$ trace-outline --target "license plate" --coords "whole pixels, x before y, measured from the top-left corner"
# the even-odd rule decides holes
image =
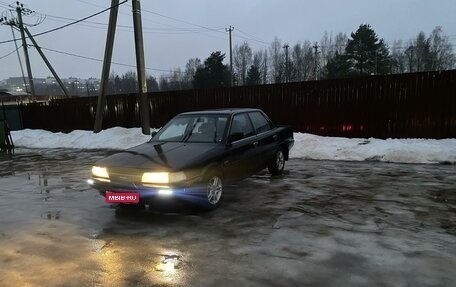
[[[139,203],[139,199],[140,199],[139,193],[133,192],[111,192],[107,191],[105,197],[106,202],[109,203]]]

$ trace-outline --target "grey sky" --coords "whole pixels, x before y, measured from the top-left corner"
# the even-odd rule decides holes
[[[234,44],[248,41],[254,50],[267,48],[269,44],[276,36],[282,41],[292,45],[303,40],[319,41],[326,30],[333,33],[344,32],[348,34],[357,29],[360,24],[369,23],[379,36],[391,43],[395,40],[407,41],[423,31],[428,35],[435,26],[442,26],[444,33],[450,36],[451,43],[456,46],[456,0],[384,0],[380,1],[374,0],[321,0],[317,1],[297,0],[234,0],[230,1],[212,0],[142,0],[146,63],[147,67],[167,70],[178,67],[184,67],[189,58],[198,57],[203,60],[213,51],[220,50],[228,55],[228,36],[224,29],[230,25],[234,26],[233,38]],[[51,33],[36,38],[37,42],[43,47],[99,59],[103,58],[107,26],[86,23],[82,25],[76,25]],[[29,27],[33,35],[70,22],[51,16],[57,16],[78,19],[99,11],[104,7],[109,7],[111,0],[23,0],[24,4],[31,9],[49,16],[38,27]],[[102,63],[44,51],[61,77],[100,77]],[[118,28],[112,61],[135,65],[134,42],[132,28]],[[0,60],[0,79],[21,75],[16,53]],[[45,77],[51,75],[34,49],[31,49],[31,60],[34,77]],[[131,9],[131,0],[120,7],[118,25],[132,26]],[[10,26],[0,26],[0,41],[12,39]],[[14,50],[14,43],[0,44],[0,58]],[[107,12],[88,21],[107,23],[109,14]],[[111,69],[119,74],[135,68],[113,65]],[[14,2],[10,0],[0,0],[0,11],[6,10],[6,5]],[[183,22],[187,22],[214,29],[209,30]],[[161,72],[149,70],[148,73],[158,76]],[[163,17],[144,10],[161,14],[170,18]],[[185,21],[180,22],[169,18]]]

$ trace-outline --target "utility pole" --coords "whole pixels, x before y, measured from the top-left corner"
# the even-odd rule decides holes
[[[143,41],[142,30],[140,0],[132,0],[132,7],[134,30],[135,45],[137,69],[138,84],[140,96],[140,102],[141,124],[143,134],[150,134],[150,125],[149,102],[147,91],[147,83],[146,79]],[[106,101],[106,93],[108,89],[110,66],[112,59],[112,54],[115,35],[116,25],[118,12],[119,0],[112,0],[106,42],[102,73],[100,88],[97,105],[96,118],[95,117],[94,132],[96,133],[100,132],[102,128],[103,112]]]
[[[24,52],[27,71],[28,75],[31,94],[31,100],[34,101],[36,96],[32,73],[29,56],[28,51],[27,43],[26,42],[23,23],[22,18],[23,8],[23,4],[18,3],[17,1],[16,13],[17,11],[18,24],[21,34],[23,48]]]
[[[48,60],[28,29],[23,22],[22,16],[34,14],[35,12],[27,8],[24,8],[24,5],[16,1],[16,11],[17,17],[10,16],[12,17],[8,21],[8,16],[5,16],[0,19],[0,23],[11,26],[14,41],[16,46],[16,50],[18,50],[16,39],[13,26],[20,30],[25,57],[29,81],[30,88],[32,97],[31,98],[32,101],[35,100],[35,91],[33,77],[30,62],[28,51],[28,46],[26,40],[25,33],[31,41],[33,45],[30,46],[35,47],[45,63],[59,84],[64,93],[66,97],[69,97],[69,94],[66,88]],[[22,64],[18,51],[18,56],[19,62],[27,93],[28,93],[27,85],[25,81],[24,73],[22,68]],[[25,24],[28,26],[35,26],[42,22],[40,19],[36,24],[32,25]],[[11,13],[12,15],[11,10],[7,10]],[[10,7],[13,8],[11,4]]]
[[[318,80],[318,52],[319,54],[318,49],[319,47],[317,42],[316,41],[314,47],[313,45],[314,51],[314,66],[315,80]]]
[[[106,93],[108,89],[109,78],[110,68],[112,58],[112,54],[115,35],[116,26],[118,11],[119,0],[112,0],[107,34],[103,64],[100,85],[99,94],[97,104],[97,108],[95,116],[94,131],[96,134],[102,130],[103,112],[106,101]]]
[[[143,44],[142,24],[141,15],[140,0],[132,0],[133,23],[134,25],[135,47],[136,53],[137,71],[140,99],[141,121],[142,129],[142,133],[146,135],[150,135],[150,127],[149,100],[147,92],[147,85],[145,69],[144,49]]]
[[[19,47],[18,47],[14,31],[13,25],[10,25],[11,29],[15,46],[16,48],[16,52],[17,54],[20,67],[23,80],[25,89],[27,94],[28,94],[28,89],[26,81],[21,58],[19,52]],[[20,100],[22,103],[22,96],[20,96]]]
[[[86,87],[87,97],[90,97],[90,93],[88,81],[86,79]]]
[[[230,58],[230,86],[232,87],[234,83],[233,65],[232,48],[232,32],[234,29],[235,28],[230,25],[230,27],[228,28],[226,28],[226,32],[229,32],[229,40]]]
[[[64,93],[66,97],[69,97],[70,96],[68,91],[58,75],[55,71],[50,63],[33,37],[26,27],[23,28],[23,29],[27,34],[27,35],[32,42],[34,46],[35,47],[45,63],[58,83]]]
[[[288,52],[289,46],[290,45],[286,44],[282,47],[285,49],[286,62],[285,63],[285,82],[288,83],[289,81],[289,61]]]

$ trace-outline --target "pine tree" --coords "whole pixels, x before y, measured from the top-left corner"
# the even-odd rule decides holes
[[[261,80],[261,75],[259,70],[255,65],[251,65],[247,73],[246,81],[246,85],[256,85],[260,84]]]
[[[218,87],[229,86],[230,79],[230,75],[229,70],[227,66],[222,63],[225,57],[225,54],[223,54],[219,51],[212,53],[205,61],[203,67],[200,67],[196,70],[193,82],[195,88],[211,88]]]
[[[350,64],[345,54],[340,54],[336,52],[334,57],[330,59],[325,67],[324,73],[324,77],[328,79],[345,78],[350,76]]]
[[[364,24],[359,27],[357,31],[351,34],[351,39],[348,40],[347,46],[345,52],[351,68],[350,75],[359,75],[382,74],[390,73],[391,69],[391,61],[388,48],[382,39],[379,39],[374,30],[368,24]]]

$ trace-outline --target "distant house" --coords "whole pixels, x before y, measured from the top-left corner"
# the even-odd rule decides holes
[[[0,92],[0,103],[3,104],[16,101],[15,96],[14,96],[8,91],[4,89],[1,89]]]
[[[2,97],[11,96],[11,95],[8,91],[4,90],[1,90],[0,88],[0,97]]]
[[[1,90],[0,93],[0,102],[7,103],[13,103],[27,99],[30,96],[25,92],[21,92],[11,91]]]
[[[82,79],[75,77],[71,77],[61,79],[65,86],[72,96],[88,96],[95,95],[100,87],[100,80],[95,78]],[[25,79],[21,77],[11,77],[0,81],[0,90],[4,90],[14,96],[26,98],[30,93],[29,81],[27,77]],[[46,78],[34,78],[33,80],[35,89],[35,93],[37,96],[56,97],[63,96],[63,92],[59,86],[55,77],[48,77]]]

